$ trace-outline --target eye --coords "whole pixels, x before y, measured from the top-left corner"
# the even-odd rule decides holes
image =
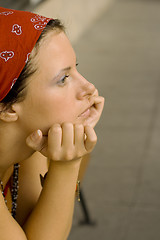
[[[66,80],[69,76],[70,75],[65,75],[56,83],[61,86],[62,86],[66,84]]]

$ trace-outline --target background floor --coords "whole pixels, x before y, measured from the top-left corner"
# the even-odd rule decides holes
[[[80,206],[76,205],[73,226],[69,240],[95,240],[99,239],[108,240],[155,240],[160,239],[160,123],[160,9],[160,1],[152,0],[118,0],[97,19],[87,32],[76,42],[75,47],[79,63],[79,70],[86,78],[94,83],[98,88],[101,95],[105,96],[106,100],[103,116],[96,129],[98,136],[98,143],[92,155],[92,159],[82,187],[89,207],[92,218],[96,220],[97,226],[79,226],[78,221],[82,218]]]

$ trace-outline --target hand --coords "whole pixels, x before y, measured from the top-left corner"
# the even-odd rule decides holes
[[[84,124],[85,125],[89,125],[94,128],[97,123],[99,120],[103,110],[104,104],[105,99],[101,96],[98,95],[98,90],[96,89],[93,95],[90,99],[90,103],[91,101],[93,105],[92,106],[90,109],[91,111],[90,115],[86,120]]]
[[[81,124],[63,123],[62,125],[58,124],[54,124],[49,130],[47,136],[43,136],[41,131],[39,130],[36,131],[27,137],[26,141],[27,145],[33,149],[33,150],[38,151],[48,158],[49,159],[53,161],[67,161],[74,160],[80,158],[93,150],[97,141],[97,137],[95,132],[93,128],[90,126],[85,126]]]

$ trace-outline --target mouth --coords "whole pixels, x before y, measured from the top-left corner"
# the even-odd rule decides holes
[[[81,113],[78,117],[86,118],[90,116],[91,112],[91,108],[95,106],[94,105],[93,103],[92,105],[88,107],[85,111]]]

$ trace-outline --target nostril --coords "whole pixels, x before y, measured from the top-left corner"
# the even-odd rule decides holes
[[[78,91],[77,95],[78,99],[82,99],[88,97],[88,98],[92,96],[93,96],[94,93],[96,89],[94,85],[93,84],[89,82],[85,79],[85,84],[84,82],[78,90]]]
[[[78,91],[77,98],[81,100],[84,98],[85,94],[85,92],[83,91],[79,92]]]

